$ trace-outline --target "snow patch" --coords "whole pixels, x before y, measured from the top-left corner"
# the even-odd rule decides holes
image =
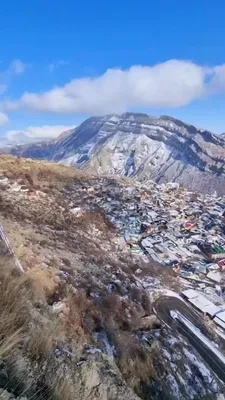
[[[171,391],[173,395],[173,398],[178,400],[179,398],[180,400],[180,394],[178,393],[180,393],[178,384],[174,376],[170,374],[167,376],[167,380],[169,384]]]
[[[177,311],[172,311],[174,310],[170,311],[171,317],[175,319],[178,319],[184,323],[193,333],[196,336],[212,351],[213,351],[216,356],[221,360],[225,367],[225,357],[206,336],[201,333],[199,329],[195,326],[185,317]]]
[[[192,365],[194,365],[197,367],[206,382],[210,383],[212,389],[215,391],[219,388],[218,387],[210,371],[205,365],[205,364],[197,359],[196,356],[189,351],[185,348],[183,350],[186,357],[188,358]]]

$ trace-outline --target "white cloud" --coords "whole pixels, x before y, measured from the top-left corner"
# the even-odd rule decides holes
[[[13,60],[9,66],[8,70],[7,72],[11,74],[19,75],[23,73],[24,73],[26,66],[21,60],[17,59]]]
[[[5,84],[0,84],[0,95],[6,92],[7,89],[7,85]]]
[[[220,92],[225,90],[225,64],[223,65],[214,67],[211,71],[211,80],[209,86],[210,93],[211,92]]]
[[[53,72],[55,68],[55,63],[51,63],[51,65],[50,63],[48,67],[49,71],[49,72]]]
[[[103,114],[109,112],[120,112],[135,107],[139,108],[144,107],[179,107],[184,106],[199,98],[225,89],[225,66],[207,67],[195,64],[191,61],[179,60],[171,60],[152,66],[133,66],[129,69],[125,70],[117,69],[108,69],[103,75],[93,78],[88,77],[72,80],[64,86],[57,86],[46,92],[38,93],[26,92],[18,100],[10,101],[6,101],[1,105],[7,109],[24,109],[42,112],[57,113],[76,113]]]
[[[61,133],[71,129],[75,127],[76,126],[66,126],[62,125],[50,126],[46,125],[44,126],[30,126],[20,130],[12,130],[5,132],[1,139],[3,140],[3,139],[9,143],[19,143],[32,142],[38,140],[43,140],[49,138],[55,138],[61,134]]]
[[[50,64],[49,63],[48,70],[49,68],[49,72],[53,72],[56,68],[63,66],[68,65],[69,62],[64,60],[60,60],[55,62],[54,62]]]
[[[20,75],[24,72],[27,65],[24,64],[21,60],[17,59],[15,60],[14,60],[9,64],[8,68],[4,70],[0,70],[0,95],[1,95],[6,92],[11,83],[12,80],[14,75]]]
[[[8,118],[7,115],[1,112],[0,113],[0,126],[1,126],[7,123],[8,122]]]

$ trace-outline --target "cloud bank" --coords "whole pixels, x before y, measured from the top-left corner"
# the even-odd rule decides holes
[[[7,71],[6,72],[13,75],[19,75],[24,73],[25,71],[26,66],[21,60],[17,59],[14,59],[9,66]]]
[[[4,70],[0,70],[0,95],[3,95],[7,90],[14,76],[23,74],[25,72],[26,66],[21,60],[17,59],[15,59],[9,64],[8,68]]]
[[[11,130],[5,133],[3,137],[7,138],[8,142],[17,142],[17,143],[21,142],[21,139],[28,142],[49,138],[55,138],[61,134],[61,133],[71,129],[75,127],[76,126],[66,126],[62,125],[52,126],[47,125],[43,126],[30,126],[24,129],[20,130]]]
[[[7,85],[5,84],[0,84],[0,95],[6,92],[7,89]]]
[[[219,92],[225,91],[225,65],[211,67],[207,67],[195,64],[191,61],[179,60],[174,59],[163,63],[152,66],[133,66],[126,70],[118,69],[108,69],[104,74],[94,78],[88,77],[72,80],[63,86],[56,86],[47,91],[40,93],[25,92],[19,99],[3,102],[2,105],[3,110],[30,110],[38,112],[55,113],[74,113],[101,114],[113,112],[121,112],[129,109],[133,107],[137,108],[156,107],[182,107],[196,100],[208,95],[214,95]]]
[[[0,112],[0,126],[1,126],[7,123],[8,122],[8,118],[6,114]]]
[[[53,72],[54,70],[63,66],[65,66],[69,64],[69,62],[64,60],[61,60],[53,62],[51,64],[50,63],[48,67],[49,71],[49,72]]]

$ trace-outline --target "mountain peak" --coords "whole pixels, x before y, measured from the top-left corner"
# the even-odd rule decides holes
[[[126,119],[132,119],[145,118],[149,118],[149,115],[145,113],[130,112],[126,112],[122,114],[121,117],[121,118]]]
[[[220,194],[225,194],[225,151],[224,136],[215,135],[209,131],[199,129],[180,120],[164,115],[158,117],[150,116],[144,113],[127,112],[122,114],[112,114],[99,117],[92,117],[88,119],[75,129],[64,133],[56,140],[51,142],[17,147],[11,150],[12,154],[21,155],[27,157],[45,159],[59,162],[68,166],[89,170],[102,174],[134,177],[142,181],[154,180],[159,183],[165,183],[169,181],[178,182],[189,189],[212,193],[216,190]]]

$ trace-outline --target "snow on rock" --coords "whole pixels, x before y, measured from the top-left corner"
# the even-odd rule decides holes
[[[70,131],[66,136],[52,142],[35,143],[28,146],[18,146],[11,150],[13,154],[50,160],[81,168],[88,168],[91,172],[136,177],[142,181],[154,180],[158,183],[177,182],[192,190],[198,190],[211,193],[217,190],[218,194],[224,194],[225,178],[224,170],[221,166],[221,160],[225,158],[224,139],[208,131],[200,130],[193,126],[168,116],[155,117],[137,113],[125,113],[121,115],[116,114],[89,118],[78,127]],[[215,172],[218,176],[215,180]]]
[[[216,392],[218,390],[218,386],[213,376],[210,371],[203,362],[198,359],[197,358],[197,357],[185,348],[184,349],[184,353],[191,363],[191,365],[194,365],[198,369],[202,376],[204,380],[205,381],[211,384],[212,390]]]
[[[82,210],[81,207],[75,207],[69,211],[71,212],[71,213],[77,216],[81,215],[82,214]]]
[[[184,323],[188,328],[188,329],[192,331],[194,335],[198,337],[210,350],[214,352],[217,357],[224,363],[224,367],[225,365],[225,356],[219,350],[206,336],[202,334],[200,330],[195,326],[185,317],[179,312],[177,311],[171,311],[170,313],[173,319],[178,319]]]
[[[172,392],[173,396],[173,398],[179,400],[180,398],[180,393],[179,386],[176,379],[175,378],[172,374],[169,374],[166,378],[168,384],[169,384],[171,392]]]
[[[95,332],[93,335],[94,339],[96,342],[97,343],[103,344],[104,348],[104,352],[105,351],[107,355],[112,356],[114,355],[115,347],[115,346],[110,343],[108,336],[106,332],[107,331],[102,330],[102,331]]]
[[[165,296],[180,298],[178,299],[184,302],[184,299],[177,293],[169,289],[163,289],[159,292]]]

